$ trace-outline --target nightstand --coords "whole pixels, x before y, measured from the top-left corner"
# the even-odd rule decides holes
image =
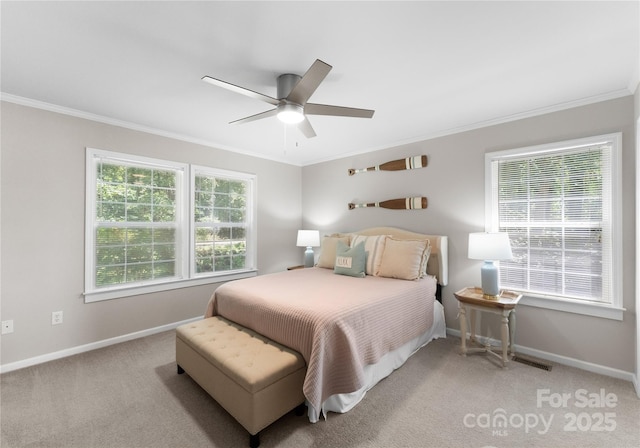
[[[465,357],[467,353],[476,352],[485,352],[496,356],[502,360],[503,368],[507,365],[509,355],[513,354],[515,327],[515,308],[522,296],[521,294],[513,291],[502,290],[499,297],[493,300],[484,298],[481,287],[468,287],[454,293],[459,303],[459,311],[461,346],[461,354]],[[468,309],[471,329],[470,344],[476,343],[475,326],[476,320],[475,311],[486,312],[501,315],[501,329],[502,349],[501,353],[494,352],[489,344],[479,347],[467,347],[467,324],[466,317]]]

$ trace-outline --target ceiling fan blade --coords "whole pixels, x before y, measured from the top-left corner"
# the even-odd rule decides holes
[[[232,121],[228,124],[241,124],[269,117],[274,116],[277,114],[277,109],[272,109],[267,111],[263,112],[250,116],[240,119]]]
[[[304,107],[305,114],[314,115],[323,115],[338,116],[364,118],[372,118],[374,114],[374,110],[354,108],[330,105],[307,103]]]
[[[302,105],[306,104],[308,100],[333,67],[331,66],[318,59],[317,59],[293,88],[286,99],[295,103]]]
[[[278,106],[279,100],[271,97],[236,85],[208,76],[204,76],[202,80],[213,85],[224,88],[231,91],[256,99]]]
[[[308,119],[305,116],[305,119],[299,123],[297,125],[298,129],[308,138],[312,138],[316,136],[316,134]]]

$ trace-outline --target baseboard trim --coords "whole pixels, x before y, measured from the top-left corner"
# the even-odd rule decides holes
[[[607,376],[632,382],[637,393],[639,390],[637,380],[633,372],[629,372],[597,364],[584,361],[577,359],[539,350],[516,344],[515,351],[522,354],[531,356],[556,363]],[[498,345],[502,342],[492,338],[488,338],[481,336],[476,336],[480,341]],[[447,328],[447,334],[453,336],[460,337],[460,331],[452,328]],[[640,397],[640,393],[637,395]]]
[[[112,345],[148,336],[177,328],[178,326],[202,319],[202,316],[192,318],[156,327],[107,339],[50,353],[7,364],[0,365],[0,374],[6,373],[39,364],[94,350]]]
[[[203,317],[198,316],[193,318],[111,338],[42,355],[11,363],[0,365],[0,374],[9,372],[97,349],[174,329],[181,325],[196,321]],[[564,365],[632,382],[639,399],[640,397],[640,384],[637,376],[633,373],[596,364],[531,348],[516,344],[515,348],[517,352]],[[447,335],[460,337],[460,331],[452,328],[446,328]],[[490,344],[500,344],[499,340],[478,336],[482,340],[489,339]]]

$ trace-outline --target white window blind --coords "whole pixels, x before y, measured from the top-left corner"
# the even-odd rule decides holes
[[[619,134],[537,147],[488,154],[491,189],[490,196],[491,230],[508,232],[512,246],[513,260],[500,262],[500,280],[503,287],[537,295],[606,304],[616,304],[614,265],[617,218],[616,175],[616,164],[619,141]]]

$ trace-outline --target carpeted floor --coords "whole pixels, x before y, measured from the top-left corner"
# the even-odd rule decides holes
[[[640,402],[631,383],[555,364],[550,372],[515,362],[506,369],[500,369],[492,356],[472,355],[465,358],[457,354],[459,339],[448,338],[433,342],[413,356],[405,365],[370,391],[359,405],[346,414],[329,414],[328,419],[311,425],[306,418],[289,414],[261,432],[261,447],[309,448],[348,447],[415,447],[640,447]],[[248,447],[248,436],[244,429],[186,375],[176,375],[174,333],[171,331],[5,374],[0,377],[1,446],[5,448],[24,447],[121,447],[126,448],[197,447]]]

